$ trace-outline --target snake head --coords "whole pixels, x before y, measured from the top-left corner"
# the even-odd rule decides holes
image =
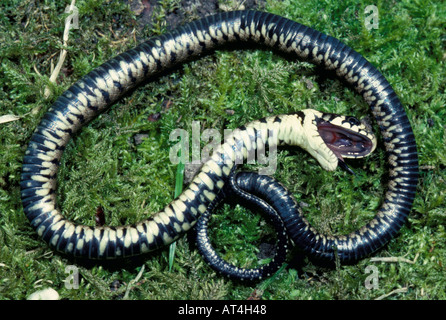
[[[334,154],[338,160],[338,165],[345,170],[353,174],[355,173],[347,166],[343,158],[360,158],[365,157],[372,153],[375,149],[377,144],[376,138],[372,131],[371,127],[365,120],[361,121],[352,116],[344,116],[333,114],[325,113],[320,117],[316,117],[315,121],[319,134],[326,145]]]

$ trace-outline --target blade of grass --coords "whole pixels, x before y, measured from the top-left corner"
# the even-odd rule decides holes
[[[182,154],[181,153],[181,148],[179,152],[180,154],[180,161],[177,167],[176,177],[174,198],[176,198],[181,194],[183,190],[184,170],[185,169],[184,158]],[[173,270],[172,269],[175,254],[176,246],[176,241],[169,246],[169,271]]]
[[[259,286],[257,291],[261,293],[263,293],[268,287],[270,285],[275,281],[279,275],[288,265],[288,263],[284,263],[272,276],[264,280]]]

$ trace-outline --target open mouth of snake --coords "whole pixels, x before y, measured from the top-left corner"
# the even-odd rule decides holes
[[[368,137],[346,128],[334,125],[328,122],[323,121],[317,124],[318,130],[319,133],[326,144],[341,161],[344,158],[351,158],[364,157],[373,151],[373,142]]]

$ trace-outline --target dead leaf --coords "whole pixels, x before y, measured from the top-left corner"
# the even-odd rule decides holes
[[[2,115],[4,116],[0,116],[0,124],[9,122],[18,120],[19,119],[21,118],[19,116],[11,115]]]

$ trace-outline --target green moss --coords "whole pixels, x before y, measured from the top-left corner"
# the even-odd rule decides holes
[[[255,291],[266,299],[374,299],[400,288],[407,288],[407,292],[391,294],[387,299],[445,299],[446,285],[445,211],[446,177],[445,108],[445,39],[446,8],[439,2],[420,1],[376,2],[379,12],[379,29],[368,31],[364,26],[366,1],[268,1],[266,10],[283,15],[341,39],[363,55],[380,69],[395,89],[407,111],[418,143],[421,170],[420,181],[412,213],[399,235],[373,257],[403,257],[416,262],[372,262],[369,257],[353,265],[328,269],[314,265],[296,252],[286,268],[275,277],[259,284],[241,284],[217,275],[205,264],[195,248],[193,236],[188,235],[178,241],[173,266],[169,272],[169,249],[165,248],[146,258],[138,265],[125,263],[116,267],[78,265],[81,276],[79,290],[69,290],[64,287],[65,267],[74,263],[51,251],[37,236],[24,216],[20,201],[19,183],[21,163],[28,140],[43,114],[60,94],[79,78],[118,53],[153,35],[167,31],[166,17],[176,10],[182,10],[179,1],[161,1],[155,9],[152,24],[140,28],[138,17],[121,1],[76,1],[80,16],[80,30],[71,30],[67,47],[68,56],[56,84],[48,84],[52,66],[56,64],[62,41],[65,5],[45,0],[38,8],[33,1],[8,1],[0,3],[0,110],[0,115],[15,114],[22,119],[0,125],[0,299],[21,299],[43,286],[52,286],[65,299],[122,299],[129,285],[144,265],[143,277],[130,288],[128,299],[246,299]],[[176,166],[170,163],[167,150],[173,145],[168,136],[174,128],[183,128],[191,132],[192,121],[200,121],[200,128],[233,128],[263,116],[296,111],[307,107],[362,117],[369,114],[367,106],[358,95],[338,81],[319,74],[316,68],[306,63],[289,61],[265,51],[220,52],[191,63],[136,90],[88,125],[69,144],[65,152],[59,177],[59,195],[63,214],[79,223],[94,225],[94,215],[99,205],[104,208],[107,224],[116,225],[136,222],[163,208],[174,196]],[[275,177],[287,186],[304,207],[305,216],[320,230],[330,235],[353,231],[366,223],[378,211],[385,189],[386,173],[383,147],[381,143],[379,149],[368,159],[349,162],[357,174],[353,177],[341,171],[330,173],[323,171],[311,157],[300,150],[286,149],[280,151]],[[228,260],[241,266],[255,266],[258,243],[275,236],[263,219],[243,209],[224,206],[213,219],[212,238]],[[369,290],[365,286],[366,266],[377,266],[380,288]],[[54,93],[46,100],[42,93],[47,84]],[[161,113],[161,119],[154,122],[147,120],[155,113]],[[147,134],[140,144],[135,142],[135,134]]]

